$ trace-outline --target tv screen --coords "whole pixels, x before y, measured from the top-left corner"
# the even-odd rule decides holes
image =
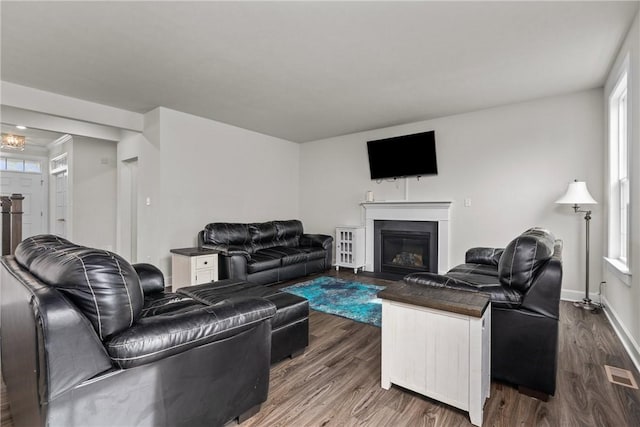
[[[374,180],[390,178],[431,175],[437,175],[437,168],[435,144],[435,130],[426,132],[372,141],[367,142],[371,179]]]

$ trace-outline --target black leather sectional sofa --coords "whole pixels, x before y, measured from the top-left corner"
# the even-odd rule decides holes
[[[487,293],[491,298],[492,309],[491,316],[491,373],[493,378],[517,385],[523,392],[543,399],[555,393],[557,364],[559,307],[562,279],[562,241],[557,240],[548,230],[534,228],[526,231],[514,239],[504,248],[472,248],[466,252],[466,263],[453,268],[444,275],[429,273],[414,273],[403,278],[406,283]]]
[[[254,413],[267,398],[271,355],[271,320],[276,313],[277,305],[265,298],[238,293],[218,296],[214,304],[208,304],[183,294],[165,293],[162,272],[148,264],[131,265],[117,255],[109,252],[75,245],[68,241],[51,235],[42,235],[26,239],[18,246],[15,255],[1,258],[2,310],[1,326],[2,370],[15,426],[178,426],[219,425]],[[298,307],[288,313],[298,313],[302,308]]]
[[[220,251],[219,258],[219,277],[247,281],[258,284],[271,284],[327,270],[331,268],[333,237],[320,234],[304,234],[302,222],[295,220],[256,223],[209,223],[198,235],[199,246]]]

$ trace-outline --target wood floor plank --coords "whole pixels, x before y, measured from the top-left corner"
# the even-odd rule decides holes
[[[258,414],[243,423],[243,427],[264,426],[412,426],[471,426],[467,413],[396,386],[387,391],[380,387],[380,329],[336,316],[312,311],[310,315],[310,345],[303,355],[277,363],[271,368],[269,397]],[[521,394],[512,386],[494,381],[491,385],[491,396],[485,406],[483,426],[508,427],[516,426],[557,427],[609,426],[613,427],[640,426],[640,391],[608,383],[604,369],[605,364],[631,370],[639,381],[640,376],[603,313],[594,315],[562,301],[559,328],[559,351],[556,395],[546,403]],[[393,287],[393,282],[342,271],[338,273],[333,271],[326,273],[347,279]],[[2,427],[13,427],[3,385],[0,400],[2,411]]]

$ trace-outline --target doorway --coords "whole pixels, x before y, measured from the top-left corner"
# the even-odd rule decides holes
[[[138,157],[122,160],[122,166],[120,169],[120,187],[121,195],[120,199],[122,203],[120,215],[122,219],[120,230],[120,238],[121,246],[118,251],[132,263],[137,262],[137,258],[138,210]]]
[[[22,194],[25,198],[22,202],[22,239],[47,232],[46,231],[46,196],[44,183],[45,179],[41,172],[37,173],[10,171],[2,170],[1,188],[0,192],[2,196],[9,196],[16,193]],[[10,161],[23,161],[16,159],[10,159]]]

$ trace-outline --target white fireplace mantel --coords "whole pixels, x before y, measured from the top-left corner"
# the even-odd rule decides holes
[[[419,221],[434,221],[438,223],[438,272],[443,275],[449,268],[449,222],[451,201],[435,201],[431,202],[423,201],[381,201],[360,203],[364,210],[365,224],[365,271],[374,272],[374,220]]]

